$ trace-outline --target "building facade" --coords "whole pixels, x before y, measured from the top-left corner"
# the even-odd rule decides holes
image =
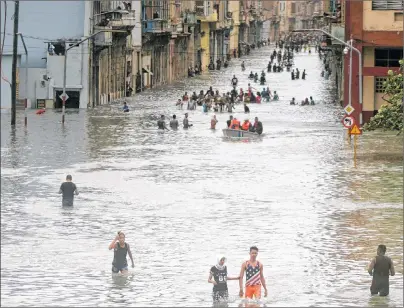
[[[95,35],[92,41],[90,54],[92,66],[91,87],[92,90],[91,95],[92,106],[104,104],[126,96],[130,96],[133,91],[132,78],[132,51],[133,53],[131,33],[136,23],[135,13],[131,2],[102,0],[101,1],[91,1],[91,15],[88,17],[91,22],[91,35]]]
[[[240,1],[229,1],[228,6],[228,10],[231,24],[230,29],[230,39],[229,37],[230,50],[231,54],[235,57],[239,57],[239,39],[240,17]]]
[[[12,53],[3,53],[1,59],[1,79],[0,77],[1,83],[1,94],[0,98],[1,100],[0,111],[3,113],[8,113],[11,109],[11,94],[12,66]],[[21,63],[21,55],[18,55],[17,61],[19,67]],[[17,74],[17,83],[20,84],[19,78],[19,74]],[[17,94],[17,98],[21,96],[18,90]]]
[[[281,4],[280,6],[280,1],[273,1],[269,2],[264,0],[264,4],[267,9],[266,8],[267,13],[267,17],[269,20],[270,26],[269,33],[269,37],[271,41],[275,41],[279,39],[280,37],[280,20],[281,22],[280,14]]]
[[[398,61],[403,58],[403,10],[402,1],[393,1],[373,0],[371,1],[351,1],[345,3],[345,35],[346,39],[352,38],[355,47],[362,53],[363,71],[363,106],[359,102],[359,85],[358,74],[359,70],[358,55],[353,52],[352,65],[352,105],[355,110],[353,115],[360,124],[365,123],[373,116],[382,105],[386,103],[383,93],[383,83],[390,69],[396,70],[400,67]],[[348,76],[349,72],[349,56],[344,56],[344,76]],[[349,99],[349,95],[348,91],[344,91],[344,102],[347,106]],[[348,89],[349,83],[348,77],[344,79],[344,89]]]
[[[64,55],[66,47],[89,35],[89,24],[84,17],[89,8],[88,2],[76,2],[62,1],[54,2],[32,1],[22,1],[19,7],[19,31],[24,38],[28,52],[28,63],[26,63],[25,52],[21,40],[19,40],[18,49],[20,60],[17,74],[18,78],[18,89],[17,98],[22,99],[28,98],[28,106],[34,108],[38,105],[52,108],[61,103],[60,96],[63,89]],[[69,98],[66,103],[68,107],[81,108],[87,108],[89,88],[88,84],[89,68],[88,45],[84,44],[74,48],[68,52],[66,76],[66,88]],[[0,30],[6,32],[2,62],[2,77],[1,82],[2,92],[1,103],[4,108],[11,106],[11,94],[10,90],[11,74],[11,68],[8,64],[11,57],[13,41],[13,26],[14,2],[1,2],[2,12],[7,7],[6,30],[1,23]],[[28,80],[26,81],[26,70],[28,70]],[[63,18],[59,17],[62,10]],[[38,18],[39,12],[43,18]],[[74,24],[70,20],[75,20]]]
[[[170,72],[169,73],[169,82],[182,78],[187,76],[189,68],[195,65],[194,39],[194,34],[196,21],[194,9],[195,5],[195,1],[181,1],[177,0],[175,1],[171,1],[170,8],[170,19],[171,31],[169,63]]]
[[[130,1],[97,0],[93,1],[55,1],[51,2],[35,1],[25,1],[20,3],[20,31],[23,35],[29,51],[29,64],[25,63],[24,50],[20,41],[19,46],[18,94],[20,98],[28,97],[33,108],[60,108],[62,104],[61,95],[63,90],[64,61],[66,57],[66,92],[68,96],[66,108],[87,108],[109,103],[125,97],[134,95],[145,89],[168,83],[186,77],[190,68],[197,66],[205,72],[211,63],[217,69],[217,60],[223,62],[242,55],[262,41],[268,39],[273,28],[278,31],[279,27],[271,27],[272,23],[271,18],[276,14],[273,3],[260,0],[223,1],[219,0],[136,0]],[[11,106],[10,84],[6,82],[11,78],[11,58],[12,35],[7,35],[2,60],[3,73],[2,84],[2,106]],[[15,3],[2,1],[0,5],[8,7],[7,32],[12,32],[13,24],[11,18]],[[32,12],[39,11],[44,17],[39,19]],[[59,18],[62,10],[64,18]],[[35,37],[39,32],[42,37]]]

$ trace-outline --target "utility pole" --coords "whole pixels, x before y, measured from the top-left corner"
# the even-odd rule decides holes
[[[11,100],[12,107],[11,109],[12,113],[11,120],[11,125],[15,127],[16,121],[16,105],[17,83],[17,64],[18,54],[17,56],[18,50],[18,39],[19,15],[19,0],[15,1],[14,19],[13,40],[13,48],[12,69]]]
[[[64,62],[64,66],[63,83],[62,102],[62,124],[64,124],[65,120],[65,113],[66,95],[66,85],[67,67],[67,53],[68,49],[66,41],[64,43],[65,49]]]
[[[27,125],[27,116],[28,98],[28,52],[23,35],[22,33],[17,33],[21,38],[25,52],[26,58],[25,69],[26,67],[25,74],[25,103],[24,116],[25,118],[24,123],[26,127]]]

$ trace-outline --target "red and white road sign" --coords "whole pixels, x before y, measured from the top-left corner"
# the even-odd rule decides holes
[[[60,99],[65,101],[69,99],[69,97],[66,92],[64,92],[59,96],[60,98]]]
[[[348,129],[353,127],[355,123],[355,121],[353,117],[351,116],[344,116],[343,120],[342,118],[342,123],[345,128],[349,128]]]

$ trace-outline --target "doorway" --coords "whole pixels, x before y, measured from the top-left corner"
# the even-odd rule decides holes
[[[66,92],[69,97],[66,101],[65,106],[67,108],[73,108],[77,109],[80,108],[80,91],[66,91]],[[60,99],[60,95],[64,92],[61,90],[56,90],[55,93],[56,93],[55,102],[55,108],[57,109],[62,108],[63,103],[61,97]]]

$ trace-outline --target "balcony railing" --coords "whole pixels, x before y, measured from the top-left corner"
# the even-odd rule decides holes
[[[94,37],[93,41],[96,46],[111,46],[112,44],[112,32],[101,32],[94,36]]]
[[[151,20],[147,20],[143,22],[143,33],[161,33],[170,32],[171,28],[170,30],[168,26],[168,21],[163,19],[153,19]]]
[[[202,21],[209,22],[217,22],[218,20],[218,15],[216,11],[212,12],[211,12],[207,15],[205,15],[205,12],[203,15],[199,15],[197,11],[197,13],[198,19]]]
[[[135,25],[136,24],[135,13],[136,12],[132,11],[127,14],[119,16],[121,17],[119,18],[112,18],[114,19],[110,20],[109,25],[110,26],[114,29],[121,28],[133,28]]]
[[[246,16],[243,10],[241,13],[240,11],[239,19],[240,23],[245,23],[246,21]]]
[[[188,12],[184,14],[184,16],[183,20],[185,24],[189,25],[196,24],[196,13],[192,12]]]
[[[197,6],[195,10],[196,12],[196,16],[199,17],[204,17],[205,15],[205,10],[204,6],[200,7],[201,6]]]

